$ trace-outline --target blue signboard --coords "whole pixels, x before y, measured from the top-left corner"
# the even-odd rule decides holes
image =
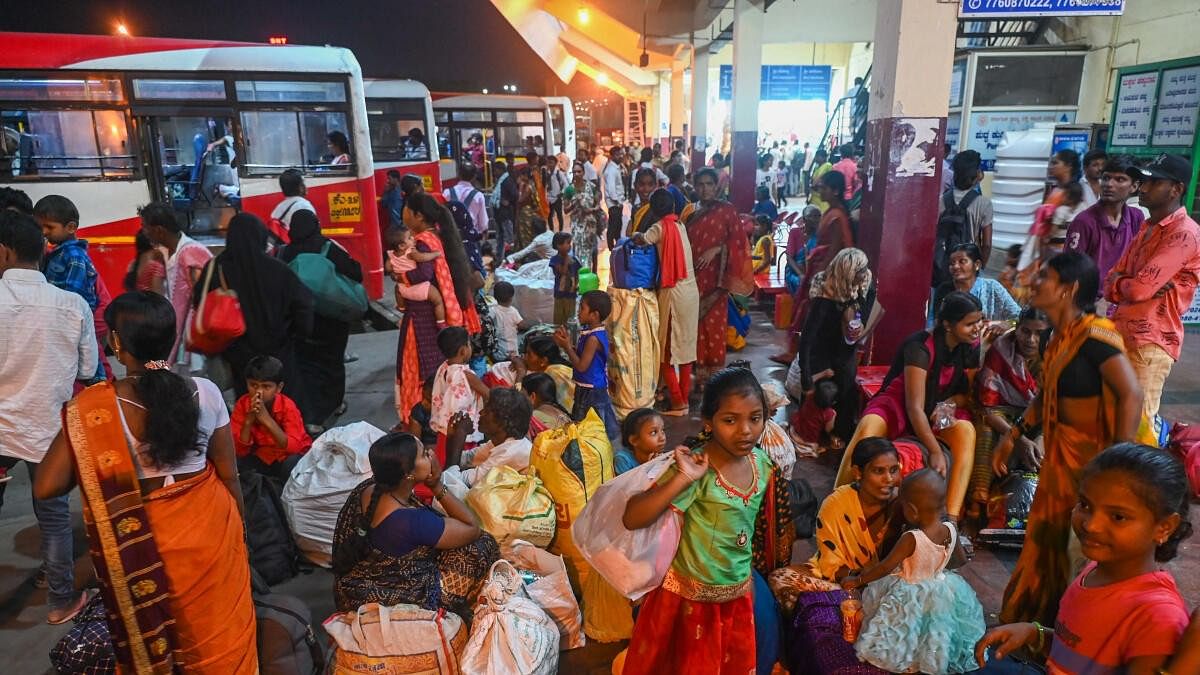
[[[1038,16],[1068,16],[1119,15],[1123,14],[1125,0],[960,0],[959,18],[982,18]]]
[[[1064,130],[1056,131],[1052,136],[1052,141],[1051,154],[1057,154],[1059,151],[1069,149],[1075,151],[1081,158],[1085,155],[1089,149],[1091,138],[1091,133],[1087,130]]]
[[[782,65],[763,65],[761,71],[760,100],[817,100],[828,101],[831,84],[831,67],[827,65],[798,66]],[[731,101],[733,88],[733,70],[731,65],[721,65],[719,71],[719,99]]]

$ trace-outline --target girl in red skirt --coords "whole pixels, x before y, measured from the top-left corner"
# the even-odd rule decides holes
[[[676,556],[660,587],[648,594],[640,610],[624,665],[624,675],[676,673],[745,675],[755,670],[755,629],[751,595],[752,541],[756,516],[771,474],[771,460],[756,444],[765,427],[766,405],[761,386],[749,369],[729,368],[714,374],[704,392],[701,414],[705,429],[699,446],[693,450],[680,446],[674,450],[676,463],[649,490],[629,500],[622,520],[627,529],[648,528],[669,508],[681,516],[681,536]]]

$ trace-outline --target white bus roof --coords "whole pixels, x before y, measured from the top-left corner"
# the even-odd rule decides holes
[[[452,95],[439,97],[435,96],[433,102],[433,109],[486,109],[509,110],[543,110],[547,109],[547,103],[539,97],[530,96],[467,94],[469,95]]]
[[[419,81],[408,79],[386,79],[364,78],[365,98],[424,98],[429,95],[429,91],[425,85]]]

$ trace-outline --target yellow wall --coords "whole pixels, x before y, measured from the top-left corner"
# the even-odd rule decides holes
[[[1067,44],[1086,44],[1092,48],[1085,60],[1077,122],[1110,122],[1116,68],[1200,55],[1200,3],[1195,0],[1127,0],[1124,15],[1120,17],[1088,17],[1069,21],[1056,33]]]

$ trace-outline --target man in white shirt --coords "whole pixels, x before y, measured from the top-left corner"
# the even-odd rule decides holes
[[[620,145],[614,145],[610,151],[610,158],[602,171],[605,204],[607,208],[609,219],[607,233],[607,242],[610,249],[614,246],[622,230],[624,206],[626,199],[625,179],[621,167],[624,151]]]
[[[308,210],[316,214],[317,211],[310,201],[306,199],[306,187],[303,179],[303,175],[298,169],[290,168],[282,172],[278,180],[281,191],[285,197],[273,210],[270,216],[272,220],[277,220],[281,222],[285,229],[290,229],[290,222],[292,214],[301,210]]]
[[[517,266],[537,260],[547,260],[555,254],[552,244],[554,232],[549,230],[546,221],[536,215],[532,221],[532,226],[535,236],[527,246],[507,256],[507,261]]]
[[[18,460],[26,462],[32,483],[38,467],[61,427],[61,407],[72,397],[75,380],[89,380],[97,369],[98,349],[91,310],[81,296],[53,287],[39,270],[45,243],[42,231],[32,217],[8,209],[0,214],[0,460],[11,467]],[[49,624],[61,624],[75,617],[89,599],[88,593],[76,593],[73,578],[74,554],[68,495],[46,500],[32,500],[42,539],[43,570],[48,584]]]
[[[547,199],[550,205],[549,224],[554,231],[556,216],[558,221],[557,230],[562,232],[566,227],[564,212],[563,193],[570,181],[567,170],[570,166],[567,156],[561,153],[553,158],[553,162],[549,167],[546,187],[547,193]]]
[[[476,167],[469,163],[460,163],[458,170],[458,182],[453,186],[444,190],[443,195],[447,201],[458,201],[463,203],[472,219],[475,231],[481,235],[486,235],[489,227],[489,220],[487,210],[487,200],[482,192],[475,187]]]

